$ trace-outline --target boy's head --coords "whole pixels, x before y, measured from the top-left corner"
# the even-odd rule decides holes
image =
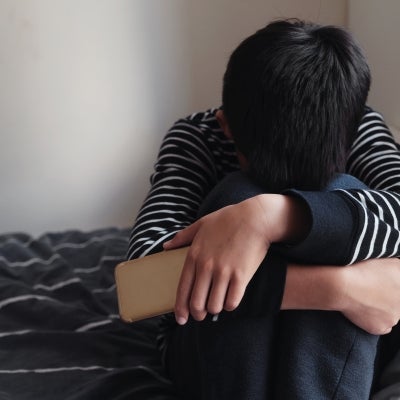
[[[351,35],[340,27],[322,26],[295,20],[273,22],[243,41],[230,57],[223,81],[223,113],[238,150],[246,158],[251,175],[268,189],[272,191],[279,191],[288,187],[313,190],[323,188],[336,172],[344,172],[347,155],[359,122],[362,116],[370,84],[370,73],[365,57]]]

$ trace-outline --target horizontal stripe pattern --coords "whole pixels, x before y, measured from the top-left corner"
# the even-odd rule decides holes
[[[151,181],[152,185],[149,193],[138,215],[131,233],[127,257],[131,259],[162,250],[162,243],[195,220],[200,205],[208,192],[223,176],[239,168],[232,141],[224,136],[215,117],[216,108],[202,113],[197,113],[178,121],[167,134],[163,142]],[[380,114],[367,107],[350,152],[347,165],[347,173],[353,175],[368,185],[374,191],[368,192],[355,190],[351,191],[342,190],[337,192],[353,205],[358,215],[358,223],[350,259],[351,263],[371,257],[385,257],[399,255],[398,245],[399,231],[397,220],[400,213],[400,155],[399,148]]]
[[[358,225],[354,236],[358,238],[351,257],[350,264],[364,259],[400,256],[400,234],[399,229],[400,201],[400,147],[395,141],[393,136],[379,113],[368,108],[360,124],[357,136],[352,147],[349,157],[347,167],[348,172],[362,181],[373,190],[340,190],[341,195],[352,202],[358,214]]]
[[[239,168],[233,143],[224,136],[215,117],[216,109],[192,115],[186,119],[178,121],[169,131],[163,141],[151,180],[151,189],[138,215],[132,230],[127,255],[128,260],[163,250],[161,245],[195,220],[200,205],[211,188],[227,174]],[[349,258],[350,263],[373,257],[383,257],[398,256],[400,252],[399,245],[400,239],[397,221],[397,217],[400,213],[400,205],[397,201],[400,190],[400,152],[381,115],[367,107],[348,158],[347,172],[364,182],[373,189],[387,190],[382,192],[348,191],[342,190],[337,192],[353,205],[358,214],[358,224]],[[173,319],[167,316],[163,320],[163,328],[158,338],[158,342],[161,352],[165,357],[165,331]]]
[[[207,194],[218,181],[228,173],[239,168],[233,143],[225,137],[215,118],[216,108],[203,113],[194,114],[187,118],[177,121],[164,138],[151,179],[151,189],[137,217],[131,233],[127,259],[138,258],[150,253],[162,250],[162,243],[195,220],[198,208]]]

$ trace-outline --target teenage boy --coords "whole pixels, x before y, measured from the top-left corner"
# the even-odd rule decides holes
[[[317,398],[368,398],[373,376],[377,337],[366,333],[385,334],[397,323],[400,313],[394,290],[389,285],[399,281],[398,260],[370,261],[357,264],[357,268],[325,267],[321,265],[355,263],[367,259],[398,256],[399,252],[398,216],[400,212],[399,196],[394,193],[369,191],[358,181],[335,174],[347,171],[374,188],[393,190],[400,187],[399,177],[390,172],[400,166],[400,154],[380,116],[365,106],[369,85],[369,71],[363,55],[350,35],[342,29],[294,21],[279,21],[269,25],[244,41],[231,56],[224,79],[223,108],[192,116],[176,123],[164,140],[152,179],[152,187],[132,231],[129,259],[160,250],[191,244],[178,289],[175,316],[179,326],[174,327],[168,337],[167,363],[180,392],[190,398],[214,399]],[[336,310],[340,313],[294,311],[278,313],[278,309],[300,309]],[[388,290],[384,295],[370,280],[378,277]],[[365,290],[374,288],[374,303],[365,302]],[[201,204],[203,215],[222,207],[185,228],[196,219]],[[320,265],[300,266],[292,261]],[[207,312],[220,317],[205,319]],[[239,169],[248,173],[229,174]]]

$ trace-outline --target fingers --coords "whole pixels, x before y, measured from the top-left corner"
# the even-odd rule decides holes
[[[178,324],[183,325],[187,322],[189,315],[189,301],[195,280],[195,272],[193,260],[190,257],[190,252],[186,259],[179,282],[176,295],[175,312],[175,317]],[[198,222],[195,223],[178,232],[172,239],[164,243],[163,246],[164,250],[169,250],[191,244],[192,241],[198,230]]]
[[[195,264],[195,259],[190,252],[186,260],[178,287],[175,308],[175,315],[177,323],[181,325],[185,324],[189,317],[189,313],[196,321],[203,321],[208,312],[213,315],[219,314],[224,309],[228,311],[232,311],[237,308],[243,298],[246,287],[246,279],[242,279],[232,274],[228,268],[217,268],[211,263],[206,263],[198,265]]]
[[[187,322],[189,312],[195,320],[199,321],[204,320],[208,312],[214,314],[219,313],[223,308],[224,301],[229,280],[229,276],[224,276],[220,274],[216,274],[217,278],[212,278],[215,271],[211,263],[200,264],[197,268],[192,254],[188,254],[182,273],[180,281],[178,286],[175,310],[176,321],[181,325]]]
[[[207,304],[207,310],[210,314],[215,315],[220,313],[224,308],[224,304],[226,296],[227,291],[229,286],[229,275],[223,272],[221,272],[214,280],[210,293]]]
[[[191,295],[190,302],[190,313],[196,321],[201,321],[206,317],[207,313],[206,306],[209,292],[212,281],[212,266],[209,264],[205,264],[203,267],[196,269],[196,277],[195,281]]]
[[[196,221],[196,222],[192,224],[180,231],[170,240],[164,243],[163,246],[164,250],[169,250],[191,244],[199,228],[199,221]]]
[[[189,301],[194,283],[195,279],[195,275],[194,264],[188,261],[190,256],[188,255],[185,262],[180,279],[177,290],[175,307],[174,311],[176,320],[178,324],[183,325],[187,322],[189,315]]]
[[[246,288],[247,285],[241,280],[236,277],[233,277],[230,282],[228,291],[225,302],[224,309],[227,311],[232,311],[238,307],[244,295]]]

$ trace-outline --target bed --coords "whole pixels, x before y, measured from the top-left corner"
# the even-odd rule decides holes
[[[118,315],[114,278],[114,266],[124,259],[129,233],[127,229],[108,228],[87,232],[74,230],[58,233],[49,233],[36,238],[23,233],[0,235],[0,399],[23,400],[67,399],[71,400],[86,399],[133,399],[137,400],[148,399],[171,400],[176,398],[172,385],[164,372],[156,346],[158,318],[150,319],[129,325],[122,322]]]
[[[115,265],[124,259],[128,241],[129,229],[109,228],[87,232],[75,230],[45,234],[37,238],[21,233],[0,235],[0,400],[45,400],[49,399],[78,400],[102,399],[107,400],[173,400],[178,398],[161,364],[160,355],[156,347],[159,318],[154,318],[128,325],[119,319],[116,298],[114,276]],[[400,397],[400,370],[400,353],[383,374],[383,388],[373,400],[386,400]]]

